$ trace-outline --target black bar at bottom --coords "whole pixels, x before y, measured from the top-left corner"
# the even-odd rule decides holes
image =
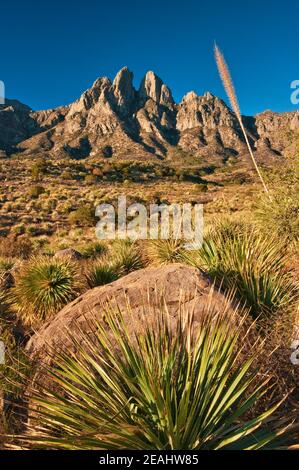
[[[192,467],[218,465],[222,465],[226,463],[232,467],[244,462],[247,464],[281,464],[285,469],[287,465],[295,467],[299,460],[299,453],[292,451],[11,451],[0,451],[0,464],[3,469],[5,464],[10,467],[21,468],[27,467],[34,468],[38,466],[40,469],[43,464],[47,466],[58,464],[64,464],[82,466],[83,470],[91,468],[100,468],[105,465],[111,468],[111,470],[126,469],[136,469],[141,467],[148,468],[149,465],[158,466],[167,466],[178,467],[186,465]]]

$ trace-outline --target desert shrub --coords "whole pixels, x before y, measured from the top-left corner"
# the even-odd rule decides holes
[[[197,192],[200,193],[204,193],[208,191],[208,187],[207,184],[199,184],[197,187]]]
[[[94,207],[88,204],[84,204],[84,205],[79,206],[76,210],[71,212],[69,215],[69,223],[74,224],[82,226],[90,226],[88,227],[94,226],[96,222],[95,211]]]
[[[18,343],[22,342],[23,336],[20,330],[18,331],[16,327],[17,325],[16,317],[15,316],[11,309],[9,294],[9,289],[0,288],[0,339],[5,345],[5,353],[12,350],[16,347]],[[0,381],[0,390],[1,388],[1,379]],[[1,370],[1,363],[0,368]]]
[[[31,198],[38,198],[41,194],[45,193],[45,191],[44,187],[39,185],[34,185],[36,186],[32,186],[29,191],[29,194]]]
[[[32,254],[33,248],[32,241],[28,238],[23,236],[18,238],[14,237],[0,238],[0,255],[6,257],[13,257],[26,259]]]
[[[26,229],[26,232],[30,237],[38,235],[42,232],[42,228],[39,226],[32,224],[30,225],[28,225]]]
[[[269,233],[276,233],[280,236],[286,237],[291,241],[299,241],[299,200],[298,195],[299,189],[299,185],[291,185],[287,187],[285,185],[281,185],[281,187],[272,192],[272,196],[271,200],[266,196],[261,197],[256,208],[256,218],[263,230]]]
[[[128,274],[133,271],[140,269],[144,266],[144,261],[142,257],[140,249],[137,243],[129,240],[116,240],[113,245],[111,256],[113,262],[117,268],[125,274]]]
[[[160,239],[154,240],[149,243],[148,248],[148,255],[150,260],[156,264],[164,264],[177,262],[181,261],[182,257],[183,249],[183,242],[180,240],[171,239],[167,240]]]
[[[95,258],[103,255],[106,254],[108,249],[106,243],[103,241],[96,241],[98,242],[94,242],[86,244],[84,246],[81,250],[82,255],[86,258]]]
[[[267,169],[266,175],[270,188],[270,198],[262,197],[258,201],[255,215],[261,229],[267,233],[276,233],[280,236],[286,237],[290,241],[298,242],[299,238],[299,204],[298,200],[299,186],[299,155],[293,154],[290,159],[285,159],[282,166],[280,162]]]
[[[72,180],[73,178],[71,171],[66,169],[67,170],[64,170],[61,174],[62,181],[63,180]]]
[[[21,235],[25,234],[26,230],[26,228],[25,224],[21,223],[22,224],[17,224],[12,227],[11,229],[11,233],[14,235]]]
[[[85,181],[88,185],[92,185],[96,183],[97,182],[97,178],[94,174],[90,174],[85,176]]]
[[[226,289],[236,289],[236,294],[251,310],[252,315],[256,317],[261,314],[268,314],[276,312],[282,309],[291,309],[298,296],[298,287],[294,282],[292,268],[287,268],[288,262],[287,247],[286,242],[275,237],[265,237],[258,231],[251,227],[247,227],[237,223],[231,225],[226,222],[217,225],[206,234],[202,248],[197,251],[185,252],[184,257],[187,262],[207,272],[209,276]]]
[[[118,266],[106,258],[99,261],[96,261],[91,264],[86,271],[85,275],[88,287],[93,288],[97,286],[101,286],[112,282],[118,279],[122,275],[121,271]]]
[[[25,325],[29,325],[34,328],[39,326],[44,320],[61,309],[64,305],[74,299],[79,293],[80,287],[78,269],[74,263],[67,259],[57,259],[45,257],[34,257],[27,263],[22,268],[16,277],[15,286],[11,290],[11,299],[14,310]]]
[[[38,181],[42,180],[43,176],[46,174],[47,170],[47,164],[45,159],[41,158],[39,158],[32,166],[30,170],[32,178],[34,181]]]
[[[94,318],[95,339],[91,337],[80,329],[76,337],[70,337],[76,350],[76,356],[66,352],[55,355],[55,365],[48,367],[46,372],[48,380],[59,392],[55,392],[36,380],[30,391],[31,401],[36,410],[28,426],[27,433],[16,438],[25,448],[77,450],[90,449],[191,450],[237,450],[271,448],[276,446],[279,433],[281,440],[284,430],[273,424],[273,417],[278,405],[263,410],[250,419],[248,412],[257,404],[262,402],[262,397],[269,387],[267,378],[258,376],[254,365],[258,352],[251,347],[250,353],[240,362],[240,345],[248,344],[247,331],[236,320],[236,312],[230,313],[224,307],[215,318],[207,312],[195,333],[191,317],[178,313],[177,327],[172,328],[168,314],[162,310],[155,312],[155,323],[149,322],[145,313],[142,318],[142,331],[129,332],[123,315],[113,309],[105,311],[105,326]],[[271,430],[267,422],[268,417],[272,417]],[[244,317],[241,322],[244,327]]]
[[[16,264],[17,260],[16,258],[6,257],[0,257],[0,274],[2,270],[3,271],[7,271],[11,270],[14,266]]]

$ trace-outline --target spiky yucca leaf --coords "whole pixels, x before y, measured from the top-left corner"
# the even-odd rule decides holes
[[[87,283],[89,288],[93,288],[97,286],[101,286],[112,282],[118,279],[123,273],[121,269],[107,258],[105,258],[98,261],[96,261],[89,265],[86,271],[85,275]]]
[[[79,294],[80,286],[77,264],[67,259],[58,259],[46,257],[35,257],[25,264],[16,278],[16,285],[11,290],[10,296],[13,307],[17,314],[24,324],[34,327],[38,327],[46,318],[60,310],[64,305],[72,300]]]
[[[144,334],[128,332],[123,314],[114,310],[105,312],[105,326],[94,320],[95,339],[81,331],[73,340],[76,352],[55,354],[55,365],[48,367],[46,374],[55,391],[35,382],[35,389],[30,391],[34,411],[26,435],[18,438],[24,448],[68,449],[142,449],[259,449],[272,444],[278,433],[267,430],[266,420],[273,413],[277,405],[252,419],[247,419],[246,414],[262,397],[268,388],[268,381],[256,382],[256,372],[252,367],[255,359],[254,355],[243,361],[239,361],[240,351],[237,345],[248,344],[244,316],[241,321],[237,313],[224,306],[217,314],[207,311],[195,332],[191,313],[180,314],[176,329],[166,311],[156,312],[154,324],[148,322],[146,313],[141,319]]]
[[[5,257],[1,256],[0,259],[0,274],[2,270],[3,271],[7,271],[13,268],[18,261],[16,258],[9,257]]]
[[[179,240],[171,239],[157,239],[159,240],[154,240],[149,243],[148,248],[148,254],[150,261],[160,265],[163,264],[175,262],[180,262],[183,250],[183,242]]]
[[[90,243],[86,245],[86,244],[82,247],[81,251],[83,256],[86,258],[97,258],[107,254],[108,249],[107,245],[105,241],[99,240],[100,241]]]
[[[110,255],[113,263],[123,274],[129,274],[129,273],[144,267],[144,263],[142,257],[141,252],[137,243],[128,239],[124,240],[117,240],[114,242],[112,250]]]
[[[251,309],[251,313],[255,317],[261,314],[267,314],[277,312],[282,309],[291,309],[295,304],[298,298],[298,286],[294,281],[292,269],[287,269],[288,259],[285,241],[277,241],[277,237],[265,237],[253,227],[231,225],[227,222],[215,224],[206,235],[202,248],[198,251],[185,253],[184,258],[187,263],[204,270],[217,282],[227,289],[235,289],[237,297]]]

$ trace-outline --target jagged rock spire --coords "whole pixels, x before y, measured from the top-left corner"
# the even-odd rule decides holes
[[[150,98],[157,103],[165,106],[174,105],[174,101],[170,90],[156,74],[152,71],[148,71],[144,77],[142,81],[140,86],[139,93],[141,100],[145,101],[146,99]]]
[[[135,94],[136,94],[135,90],[133,86],[133,74],[127,67],[123,67],[117,74],[113,82],[113,91],[118,109],[121,114],[125,115],[129,114],[133,103],[135,99]]]

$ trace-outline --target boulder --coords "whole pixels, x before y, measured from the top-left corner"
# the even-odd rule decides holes
[[[105,314],[105,307],[117,304],[118,308],[123,312],[128,330],[138,332],[144,330],[144,322],[140,321],[147,314],[150,325],[153,322],[162,303],[166,305],[169,312],[171,324],[175,326],[179,311],[194,310],[194,321],[198,322],[206,310],[212,306],[214,312],[223,311],[228,302],[222,293],[216,290],[211,294],[213,287],[212,282],[202,273],[198,269],[180,264],[173,264],[156,268],[151,267],[136,271],[108,285],[97,287],[88,291],[66,306],[53,318],[46,323],[29,341],[26,348],[31,357],[39,357],[46,358],[46,350],[55,351],[63,349],[73,350],[74,346],[69,336],[75,334],[78,324],[81,330],[91,335],[94,325],[93,318],[101,320]],[[127,311],[129,303],[131,314]]]

